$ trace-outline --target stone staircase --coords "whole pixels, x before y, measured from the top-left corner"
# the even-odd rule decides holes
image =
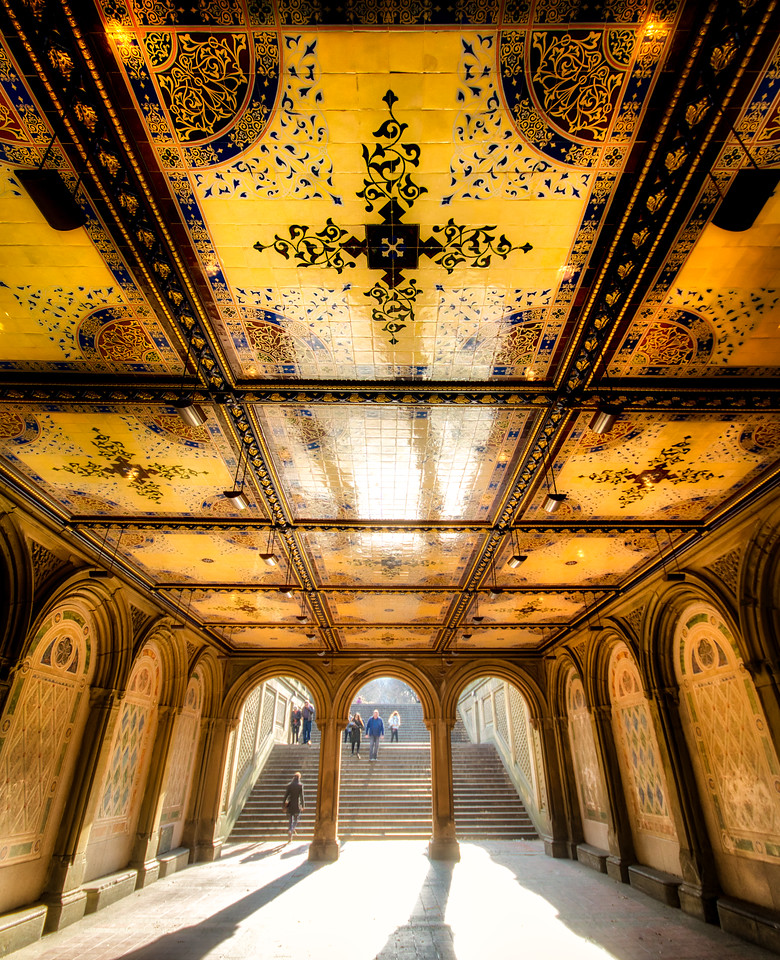
[[[423,721],[421,704],[362,704],[354,704],[350,712],[359,711],[364,722],[378,709],[386,727],[385,739],[380,742],[378,763],[368,762],[368,743],[362,742],[360,760],[351,754],[351,743],[342,743],[339,830],[340,839],[428,839],[431,832],[431,774],[429,733]],[[515,839],[536,837],[533,825],[493,745],[470,743],[460,719],[453,730],[452,744],[456,829],[460,839]],[[280,839],[286,836],[286,822],[281,806],[284,790],[296,769],[302,772],[307,807],[299,822],[297,837],[303,840],[312,838],[316,800],[319,747],[319,732],[313,729],[312,747],[276,744],[229,838],[231,842]],[[396,708],[401,716],[399,743],[390,743],[388,716]]]

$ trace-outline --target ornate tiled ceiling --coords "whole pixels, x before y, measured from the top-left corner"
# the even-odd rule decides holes
[[[780,273],[780,196],[770,196],[745,230],[715,224],[738,172],[780,163],[780,43],[766,3],[706,13],[673,0],[503,0],[313,3],[303,0],[200,2],[187,8],[162,0],[96,0],[78,7],[3,0],[0,66],[0,466],[10,493],[36,502],[95,555],[225,650],[538,651],[608,607],[612,596],[694,545],[702,533],[776,482],[780,460]],[[26,173],[43,163],[77,199],[82,226],[54,230],[29,191]],[[591,432],[593,410],[606,402],[620,411],[610,433]],[[174,404],[195,401],[204,425],[186,426]],[[566,494],[557,514],[541,509],[550,491]],[[246,510],[223,495],[238,487],[246,494]]]

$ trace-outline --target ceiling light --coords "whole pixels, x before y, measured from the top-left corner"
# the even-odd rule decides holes
[[[262,561],[270,567],[274,567],[278,565],[278,560],[277,556],[273,553],[263,553],[259,555],[259,556]]]
[[[91,579],[105,579],[111,577],[112,575],[109,571],[101,568],[97,568],[88,571],[88,577]]]
[[[305,634],[306,639],[310,641],[313,641],[317,639],[317,635],[314,633],[309,633]]]
[[[87,217],[61,176],[55,169],[14,169],[14,176],[24,187],[32,200],[49,225],[56,231],[69,231],[83,226]]]
[[[203,426],[205,424],[207,417],[200,405],[194,403],[189,399],[182,398],[173,402],[173,405],[181,418],[186,425],[194,428]]]
[[[685,574],[682,572],[678,572],[669,571],[665,573],[663,580],[667,582],[684,582],[686,578]]]
[[[284,597],[292,599],[294,595],[292,587],[286,587],[284,586],[279,588],[279,591]]]
[[[609,433],[620,415],[621,411],[616,407],[605,404],[600,404],[593,416],[590,422],[589,427],[590,431],[597,434],[604,434]]]
[[[181,631],[185,629],[185,623],[176,622],[169,625],[169,629],[173,631]]]
[[[503,594],[503,589],[495,586],[490,589],[489,595],[490,599],[496,599],[500,598]]]
[[[461,636],[462,640],[469,640],[474,636],[470,633],[463,633]]]
[[[239,510],[246,510],[249,506],[249,502],[243,490],[237,489],[230,491],[223,491],[223,495],[226,500],[230,501],[235,508]],[[270,565],[275,565],[276,562],[274,558],[274,563]],[[265,555],[261,555],[261,559],[265,557]]]
[[[510,568],[515,569],[519,567],[523,562],[527,560],[527,555],[513,554],[507,562],[507,564]]]
[[[566,494],[556,493],[548,493],[545,498],[542,505],[543,510],[551,514],[557,512],[566,499]]]
[[[480,615],[478,616],[473,616],[472,619],[472,623],[477,624],[483,623],[484,617]]]
[[[304,624],[308,622],[308,617],[304,614],[299,614],[301,615],[297,615],[295,619],[299,622],[299,623]]]

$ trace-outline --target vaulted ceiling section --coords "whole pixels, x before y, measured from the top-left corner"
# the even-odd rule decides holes
[[[780,191],[780,28],[775,3],[684,3],[673,0],[482,0],[313,3],[308,0],[93,0],[83,3],[1,0],[0,86],[0,469],[7,487],[116,571],[225,650],[541,651],[606,610],[614,596],[665,565],[673,569],[698,540],[777,483],[780,464]],[[606,407],[617,416],[608,433],[590,428],[595,410]],[[192,401],[203,425],[186,424],[176,403]],[[543,507],[549,493],[564,495],[556,513]],[[223,494],[242,489],[247,508]]]

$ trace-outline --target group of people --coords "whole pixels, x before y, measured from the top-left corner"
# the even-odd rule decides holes
[[[351,742],[351,754],[360,759],[360,747],[362,732],[370,740],[369,761],[378,761],[378,749],[379,741],[384,738],[385,731],[383,719],[379,715],[379,711],[374,709],[373,714],[365,724],[359,712],[352,714],[345,729],[344,742]],[[399,730],[401,723],[399,714],[396,709],[390,716],[388,722],[391,732],[391,742],[399,742]]]
[[[375,709],[365,725],[358,711],[351,715],[345,730],[345,742],[351,741],[351,753],[360,759],[361,734],[365,733],[370,742],[369,761],[378,761],[378,742],[385,737],[384,720],[379,715],[379,711]],[[288,836],[291,841],[295,833],[301,812],[305,809],[304,790],[300,772],[296,772],[286,789],[282,807],[288,819]],[[302,707],[292,706],[290,722],[293,743],[298,743],[300,728],[303,724],[302,744],[311,744],[311,727],[315,712],[314,707],[307,699]],[[388,721],[391,733],[391,742],[399,742],[400,715],[396,709],[391,714]]]
[[[304,745],[311,745],[311,739],[312,722],[315,716],[315,708],[307,699],[302,706],[292,705],[290,717],[291,739],[291,743],[301,743]],[[301,738],[299,741],[299,734]]]

